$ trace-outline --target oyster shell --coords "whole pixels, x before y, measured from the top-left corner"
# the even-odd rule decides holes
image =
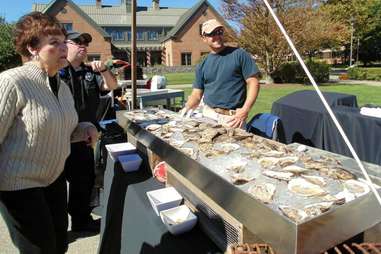
[[[249,188],[248,192],[257,199],[263,202],[264,203],[271,203],[276,190],[276,186],[272,184],[268,183],[262,183],[264,184],[260,184],[252,186]]]
[[[236,173],[237,174],[232,174],[231,179],[232,179],[232,183],[236,185],[240,185],[245,184],[255,179],[254,178],[253,176],[248,176],[244,174]]]
[[[335,202],[319,202],[321,203],[316,203],[308,205],[303,208],[303,211],[305,211],[309,217],[315,217],[329,210],[330,208],[334,203]]]
[[[231,143],[218,143],[220,144],[216,144],[214,148],[215,148],[215,150],[221,151],[225,153],[225,154],[229,154],[231,152],[239,149],[241,147],[237,144]]]
[[[288,189],[292,192],[299,195],[307,197],[316,196],[320,196],[326,194],[327,192],[319,186],[312,183],[302,178],[297,178],[291,180],[288,185]]]
[[[282,212],[285,215],[289,218],[297,223],[301,222],[308,218],[308,214],[304,211],[300,209],[295,208],[288,206],[283,205],[279,205],[279,208]]]
[[[369,192],[370,191],[370,187],[367,184],[360,181],[354,180],[351,179],[344,182],[344,186],[349,192],[353,194],[357,197],[361,196]]]
[[[302,175],[300,176],[309,182],[313,184],[315,184],[322,187],[327,185],[325,184],[327,184],[323,177],[318,176],[306,175]]]
[[[247,162],[240,162],[235,164],[234,164],[227,167],[227,170],[235,173],[240,173],[244,172],[247,165]]]
[[[212,150],[213,146],[213,144],[209,143],[202,143],[198,145],[199,151],[200,151],[205,153],[211,150]]]
[[[155,131],[161,128],[163,126],[159,124],[151,124],[147,126],[146,127],[145,129],[149,131]]]
[[[356,179],[355,175],[348,171],[342,168],[321,168],[320,171],[324,174],[333,179],[344,180]]]
[[[291,172],[283,172],[277,171],[265,170],[267,171],[263,171],[262,174],[268,177],[273,178],[279,180],[290,181],[292,177],[294,174]]]
[[[258,163],[264,168],[271,168],[275,167],[277,163],[278,163],[280,159],[279,158],[271,157],[265,157],[260,159],[259,158]]]
[[[233,128],[233,134],[232,136],[237,140],[241,140],[245,139],[249,137],[251,137],[254,135],[251,133],[249,133],[244,130],[239,128],[235,128],[234,130]],[[228,132],[231,136],[231,131],[229,130],[228,131]]]
[[[270,151],[268,152],[262,153],[263,156],[268,157],[272,157],[279,158],[283,156],[284,155],[286,155],[282,152],[276,151]]]
[[[280,159],[278,163],[279,166],[282,167],[286,167],[290,165],[295,164],[298,160],[299,158],[295,156],[289,156],[281,158]]]
[[[289,172],[291,172],[295,174],[298,174],[308,171],[308,169],[303,168],[296,165],[292,165],[282,168],[282,171]]]
[[[357,197],[352,193],[350,192],[346,189],[344,189],[344,190],[340,192],[335,195],[334,196],[338,199],[344,199],[345,201],[345,203],[347,203],[355,199]]]
[[[231,137],[226,134],[222,134],[224,135],[221,135],[215,138],[213,141],[217,143],[217,142],[224,143],[232,143],[237,141],[232,137]]]
[[[187,155],[194,159],[197,159],[197,152],[192,148],[182,148],[184,147],[180,148],[180,152],[181,151]]]
[[[324,201],[328,202],[332,202],[336,205],[340,205],[344,204],[346,200],[345,199],[344,197],[337,197],[330,194],[328,194],[324,196],[321,199]]]

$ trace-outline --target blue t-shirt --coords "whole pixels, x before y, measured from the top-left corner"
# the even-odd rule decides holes
[[[235,109],[243,106],[246,98],[246,79],[258,74],[259,70],[253,58],[244,49],[230,47],[226,47],[224,50],[217,54],[210,53],[203,62],[198,65],[195,72],[196,74],[196,79],[193,85],[193,88],[202,89],[204,93],[204,102],[209,106],[215,108]]]

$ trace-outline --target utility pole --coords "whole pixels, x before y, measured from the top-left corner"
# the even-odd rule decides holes
[[[354,21],[352,16],[350,20],[351,24],[351,36],[350,51],[350,60],[349,67],[353,66],[352,65],[353,59],[353,42],[354,26]]]
[[[360,38],[357,38],[357,58],[355,59],[357,59],[356,63],[359,64],[359,52],[360,42]]]

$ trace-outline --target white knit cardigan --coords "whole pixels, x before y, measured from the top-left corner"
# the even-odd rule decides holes
[[[63,171],[65,161],[70,152],[70,146],[71,134],[77,125],[78,119],[74,106],[74,102],[70,91],[66,84],[59,81],[58,97],[55,96],[51,90],[46,72],[33,63],[27,63],[22,66],[2,72],[0,76],[0,191],[6,191],[19,190],[36,187],[44,187],[54,182]]]

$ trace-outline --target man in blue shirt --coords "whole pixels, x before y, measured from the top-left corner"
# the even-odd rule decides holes
[[[259,70],[252,56],[242,49],[224,45],[224,29],[223,25],[213,18],[203,23],[202,28],[202,40],[209,45],[211,51],[203,62],[198,65],[196,69],[196,79],[193,85],[193,90],[182,113],[183,115],[190,112],[198,106],[203,98],[204,104],[203,115],[214,119],[223,124],[236,128],[243,128],[249,112],[255,102],[259,92],[259,83],[258,78],[259,74]]]

